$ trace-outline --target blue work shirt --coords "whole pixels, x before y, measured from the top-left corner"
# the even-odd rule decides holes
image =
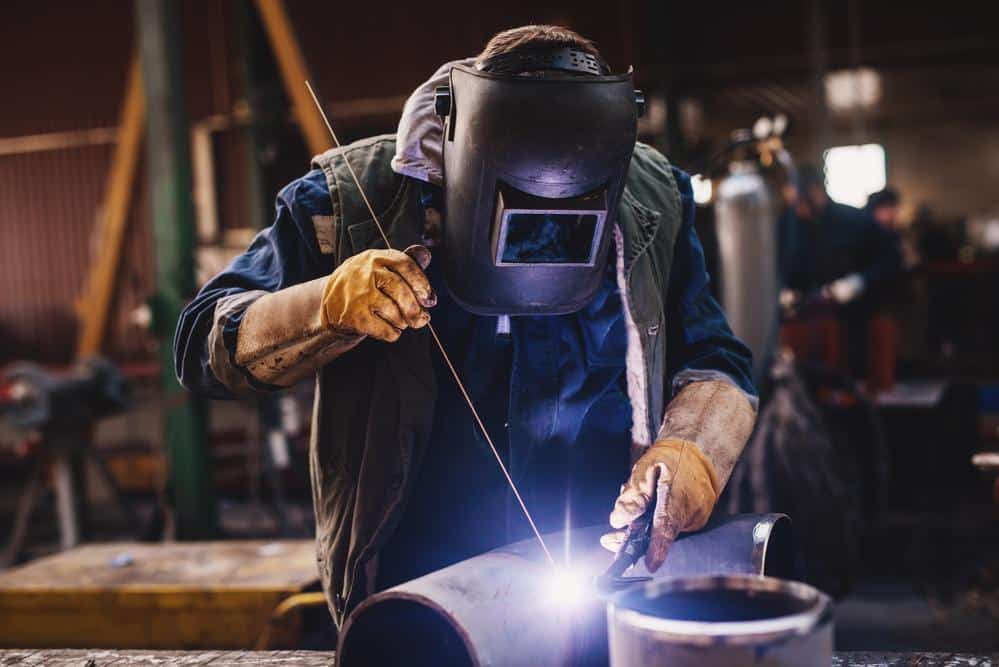
[[[509,333],[497,331],[497,318],[471,315],[451,300],[438,268],[445,248],[437,248],[428,275],[440,298],[431,316],[497,446],[545,531],[604,522],[629,468],[631,408],[626,391],[625,368],[626,331],[613,262],[594,300],[579,312],[567,315],[511,318]],[[491,455],[445,365],[437,358],[438,394],[431,445],[421,466],[417,485],[394,533],[380,557],[378,587],[390,585],[530,534]],[[279,192],[276,223],[258,235],[248,250],[204,287],[179,322],[175,353],[184,385],[221,398],[229,394],[209,369],[205,342],[217,298],[246,290],[279,290],[332,272],[332,256],[320,253],[312,218],[333,214],[323,172],[314,169]],[[674,168],[683,206],[683,222],[675,247],[666,304],[667,370],[671,385],[704,379],[728,379],[753,398],[750,352],[730,331],[720,307],[711,294],[701,245],[693,228],[694,206],[689,176]],[[427,189],[424,205],[435,205],[435,190]],[[233,352],[236,333],[223,337]]]
[[[588,306],[573,315],[510,318],[508,332],[498,330],[499,318],[470,315],[450,298],[439,269],[432,263],[427,273],[439,297],[433,313],[434,324],[488,430],[542,532],[604,522],[629,466],[631,414],[624,375],[625,328],[614,268],[609,266],[599,292]],[[379,561],[378,588],[391,586],[503,544],[530,537],[530,530],[465,402],[440,355],[435,355],[438,393],[430,448],[422,462],[414,493]],[[434,251],[437,263],[446,248]]]
[[[433,312],[433,323],[452,357],[484,422],[543,533],[604,523],[630,465],[631,410],[625,379],[626,330],[614,263],[608,265],[600,289],[588,305],[576,313],[557,316],[522,316],[509,319],[509,331],[498,331],[499,318],[468,314],[450,298],[439,267],[443,247],[427,273],[440,298]],[[530,537],[530,529],[444,363],[436,359],[439,393],[430,450],[422,464],[415,492],[379,562],[378,588],[391,586],[503,544]],[[723,373],[751,393],[748,376],[749,355],[729,331],[717,303],[709,294],[702,249],[693,229],[693,202],[688,178],[675,169],[683,203],[684,218],[670,285],[681,283],[688,289],[670,291],[678,321],[688,312],[686,326],[672,326],[667,347],[675,364],[674,350],[684,359],[683,369]],[[440,190],[424,187],[423,205],[442,209]]]

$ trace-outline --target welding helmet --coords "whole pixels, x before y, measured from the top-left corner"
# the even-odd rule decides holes
[[[633,86],[631,74],[611,75],[606,64],[596,56],[569,48],[503,53],[473,67],[457,65],[451,69],[449,85],[436,90],[436,110],[444,119],[443,153],[445,276],[450,293],[463,308],[480,315],[564,314],[578,310],[590,301],[600,285],[606,266],[614,220],[636,138],[636,127],[642,99]]]

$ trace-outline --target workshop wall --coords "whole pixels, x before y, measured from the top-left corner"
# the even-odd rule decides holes
[[[982,186],[986,183],[999,183],[999,124],[983,125],[970,131],[966,124],[938,124],[920,128],[918,132],[907,130],[885,130],[878,135],[889,156],[889,182],[908,197],[902,209],[903,219],[911,219],[920,205],[927,204],[941,221],[961,220],[968,215],[999,214],[999,188]]]
[[[21,62],[23,67],[5,67],[5,87],[18,95],[8,95],[0,107],[0,219],[4,240],[0,245],[0,284],[6,287],[0,303],[0,363],[26,358],[61,364],[72,359],[77,332],[76,305],[91,262],[101,251],[96,242],[99,216],[133,42],[133,19],[130,3],[101,0],[91,3],[56,3],[58,11],[42,2],[5,2],[0,57],[6,63]],[[153,292],[155,268],[146,202],[146,178],[137,173],[123,261],[105,347],[117,360],[151,359],[154,342],[134,314]],[[225,110],[231,103],[225,93],[229,83],[217,80],[227,74],[223,44],[226,21],[220,12],[229,2],[186,3],[184,29],[188,49],[185,62],[191,118],[196,119]]]
[[[0,302],[0,361],[26,358],[59,363],[69,361],[75,348],[77,299],[92,258],[100,250],[93,244],[95,223],[103,195],[112,146],[101,144],[0,156],[0,219],[3,223],[3,241],[0,245],[0,284],[4,285],[4,295]],[[152,290],[151,244],[144,192],[142,187],[133,206],[116,295],[117,308],[108,331],[108,347],[124,360],[145,357],[151,343],[130,316]]]
[[[994,63],[998,46],[984,36],[973,12],[960,10],[967,0],[928,25],[922,12],[898,12],[876,3],[858,3],[860,53],[851,48],[847,3],[776,0],[724,8],[702,3],[606,3],[554,0],[541,6],[524,1],[470,7],[455,0],[384,5],[287,0],[286,5],[320,92],[344,140],[393,129],[407,92],[443,61],[474,54],[496,30],[534,21],[566,24],[593,38],[616,68],[636,65],[640,85],[671,103],[689,96],[703,101],[708,138],[723,142],[731,128],[749,125],[758,113],[784,110],[793,118],[790,146],[804,156],[816,154],[813,79],[815,30],[825,35],[829,68],[845,67],[856,60],[882,68],[885,84],[884,108],[867,116],[863,136],[887,146],[890,182],[903,190],[908,214],[917,203],[928,202],[943,218],[956,218],[997,205],[993,189],[979,185],[996,179],[999,104]],[[109,129],[116,125],[134,34],[131,4],[109,0],[81,3],[15,0],[5,3],[0,58],[23,66],[5,68],[5,88],[18,91],[0,104],[0,216],[8,241],[0,246],[0,284],[15,285],[0,303],[0,363],[22,357],[61,362],[70,357],[75,333],[74,302],[95,254],[96,223],[111,151]],[[275,69],[264,90],[280,113],[263,147],[267,164],[261,204],[250,202],[244,169],[248,155],[233,111],[245,105],[240,76],[246,37],[239,26],[253,15],[252,3],[182,0],[184,63],[189,121],[194,125],[220,119],[229,126],[212,134],[219,231],[240,230],[270,220],[270,201],[280,185],[303,171],[309,157],[291,120]],[[147,217],[141,212],[146,184],[139,176],[122,282],[110,328],[109,352],[121,360],[147,357],[154,343],[133,321],[132,312],[153,292],[153,265]],[[651,137],[685,167],[696,166],[677,142],[675,106]],[[851,119],[832,119],[831,138],[849,143],[858,137]],[[258,62],[271,58],[261,29],[250,25]],[[947,76],[926,75],[933,63]],[[38,134],[47,138],[49,148],[38,149]],[[98,135],[51,136],[94,130]]]
[[[59,364],[71,359],[77,330],[75,307],[91,261],[100,251],[96,227],[134,38],[134,19],[130,3],[102,0],[86,3],[12,1],[4,5],[0,59],[25,65],[5,68],[5,88],[19,91],[0,104],[0,216],[6,241],[0,245],[0,284],[12,287],[0,302],[0,364],[24,357]],[[425,75],[446,60],[474,54],[495,30],[532,21],[569,23],[607,47],[609,59],[623,67],[634,50],[632,3],[622,3],[609,16],[595,3],[555,2],[543,10],[528,2],[483,7],[471,13],[463,3],[399,4],[390,12],[372,12],[366,4],[289,1],[287,6],[322,93],[345,139],[393,129],[406,95]],[[229,115],[239,103],[239,2],[184,0],[181,6],[187,103],[191,126],[210,118]],[[146,178],[138,175],[122,273],[105,349],[118,360],[150,359],[155,342],[136,321],[135,311],[154,291],[154,255],[145,204]],[[252,216],[242,169],[247,156],[238,129],[218,130],[212,136],[220,231],[247,227]],[[289,121],[267,148],[279,153],[267,175],[265,199],[270,200],[282,184],[304,171],[309,157]],[[376,45],[370,42],[371,33],[383,36]]]

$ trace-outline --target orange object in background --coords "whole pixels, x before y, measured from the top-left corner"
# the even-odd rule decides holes
[[[786,322],[781,325],[780,336],[782,346],[789,348],[798,360],[845,371],[846,361],[843,351],[844,328],[841,322],[831,315],[822,315],[797,319]]]
[[[895,375],[898,341],[898,329],[895,320],[888,316],[879,314],[872,317],[868,324],[867,341],[867,387],[869,395],[873,396],[879,393],[892,390],[895,385]]]
[[[780,336],[782,346],[789,348],[798,360],[819,365],[846,373],[850,373],[850,362],[847,342],[847,326],[834,315],[823,314],[791,320],[781,325]],[[869,395],[891,390],[895,385],[895,371],[898,343],[898,329],[894,319],[886,315],[879,314],[871,317],[867,324],[866,341],[866,372],[865,385]]]

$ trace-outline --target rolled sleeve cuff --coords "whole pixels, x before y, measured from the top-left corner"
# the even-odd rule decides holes
[[[270,387],[262,387],[242,368],[236,363],[235,358],[238,331],[244,313],[251,305],[269,292],[262,290],[253,290],[221,298],[216,302],[212,327],[208,336],[209,365],[217,380],[234,394],[244,394],[254,389],[270,389]]]

